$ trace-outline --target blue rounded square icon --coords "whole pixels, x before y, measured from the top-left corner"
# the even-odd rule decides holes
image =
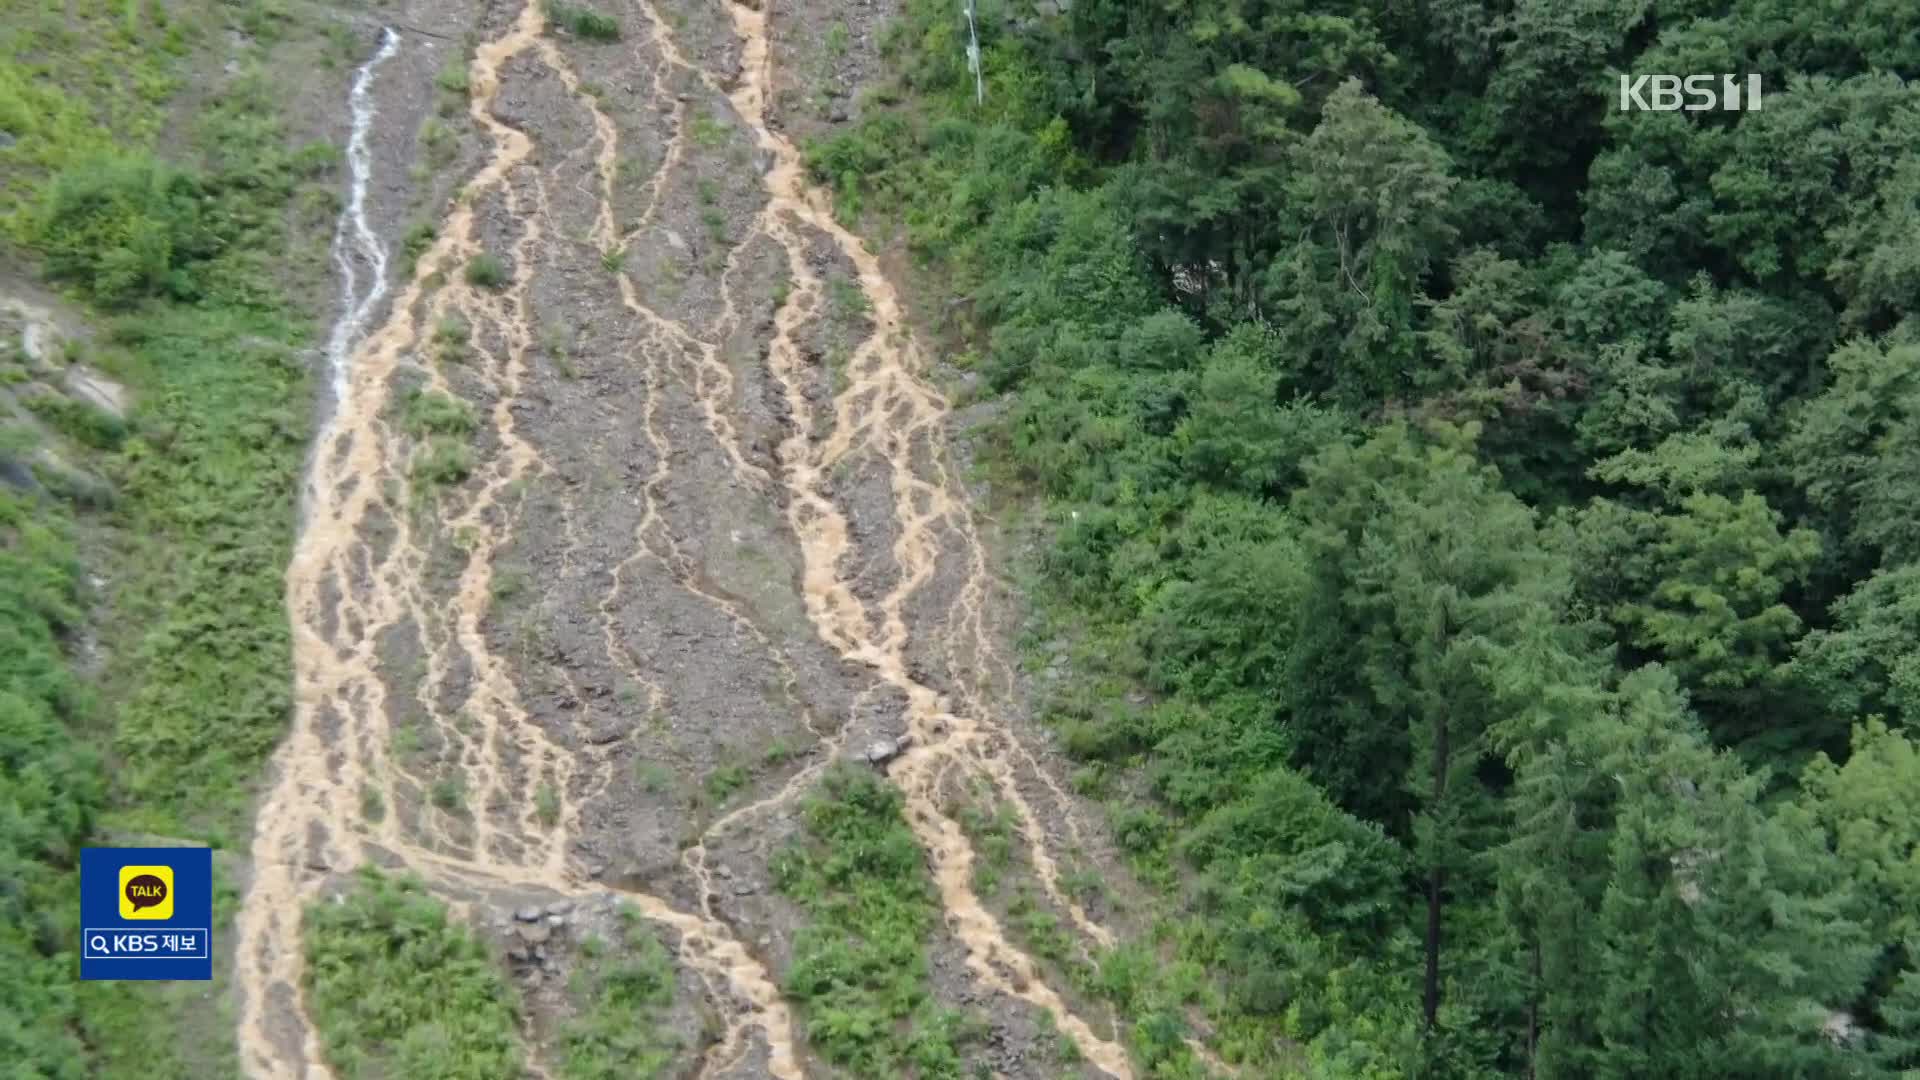
[[[83,848],[81,852],[80,899],[80,977],[84,980],[210,980],[212,976],[211,935],[212,910],[211,849],[180,846],[176,848]]]

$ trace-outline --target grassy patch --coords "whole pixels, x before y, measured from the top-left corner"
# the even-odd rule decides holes
[[[449,437],[435,435],[415,458],[412,465],[411,474],[416,484],[427,487],[451,486],[463,482],[471,473],[473,462],[472,453],[468,446]]]
[[[931,997],[924,942],[938,927],[939,909],[925,870],[924,855],[902,817],[902,796],[866,771],[849,767],[830,771],[803,809],[807,841],[779,854],[772,863],[777,887],[801,907],[808,920],[796,936],[785,992],[803,1010],[807,1039],[829,1062],[858,1076],[962,1077],[971,1027],[964,1015],[943,1008]]]
[[[742,764],[730,763],[715,768],[706,778],[705,785],[708,794],[716,804],[723,803],[747,785],[749,778],[747,770]]]
[[[724,147],[730,138],[730,130],[726,124],[703,112],[692,117],[690,125],[690,134],[696,144],[704,149],[715,150]]]
[[[413,435],[462,435],[471,433],[477,425],[472,410],[466,403],[438,391],[415,390],[408,397],[405,412],[405,427]]]
[[[594,938],[582,943],[583,963],[576,968],[568,989],[576,1012],[560,1034],[560,1075],[567,1080],[648,1080],[662,1075],[680,1050],[680,1040],[666,1028],[663,1015],[674,996],[674,967],[666,951],[633,908],[621,906],[622,940],[616,953]]]
[[[86,402],[59,395],[29,397],[25,403],[29,410],[66,436],[91,448],[105,450],[117,449],[127,436],[127,425],[117,417]]]
[[[429,222],[416,222],[407,229],[402,240],[402,252],[405,274],[411,276],[419,260],[431,246],[437,235],[437,227]]]
[[[467,262],[464,273],[467,282],[476,287],[494,289],[504,287],[511,277],[503,260],[493,254],[481,252]]]
[[[557,27],[583,40],[599,42],[610,42],[620,40],[621,30],[618,20],[591,8],[549,0],[545,7],[549,29]]]
[[[78,1076],[86,1072],[87,1049],[73,1032],[80,1018],[68,984],[74,964],[71,953],[45,949],[42,942],[69,941],[79,932],[76,904],[78,850],[106,799],[106,776],[98,758],[74,732],[90,710],[91,698],[66,665],[61,641],[80,624],[82,613],[70,519],[65,508],[0,487],[0,789],[8,793],[9,812],[0,828],[0,864],[6,867],[7,888],[0,890],[0,959],[9,974],[0,984],[0,1008],[9,1018],[0,1049],[23,1075]]]
[[[463,97],[468,93],[470,85],[468,65],[463,58],[456,57],[448,61],[435,76],[435,84],[440,90]]]
[[[481,1080],[520,1075],[521,1051],[514,1038],[516,1005],[512,992],[478,940],[466,929],[449,922],[445,908],[413,880],[390,877],[368,866],[343,902],[317,902],[306,909],[306,991],[330,1066],[344,1080],[401,1076],[431,1080]]]

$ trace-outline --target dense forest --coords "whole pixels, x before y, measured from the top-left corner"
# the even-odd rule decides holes
[[[857,126],[811,146],[809,164],[863,229],[902,229],[943,335],[986,396],[1008,395],[989,431],[991,476],[1042,509],[1047,539],[1034,571],[1037,657],[1068,639],[1078,669],[1049,712],[1138,875],[1165,896],[1152,940],[1107,954],[1089,983],[1134,1019],[1131,1047],[1158,1075],[1200,1075],[1184,1039],[1198,1025],[1246,1075],[1643,1077],[1890,1076],[1920,1067],[1920,786],[1912,725],[1920,714],[1920,85],[1920,6],[1744,0],[1433,0],[982,3],[979,101],[965,22],[945,3],[915,3],[888,44],[898,80],[868,97]],[[1620,73],[1759,73],[1767,90],[1758,112],[1620,112]]]

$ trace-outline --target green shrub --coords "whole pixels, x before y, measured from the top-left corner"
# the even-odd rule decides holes
[[[431,246],[437,235],[436,226],[429,222],[417,222],[408,228],[403,237],[402,250],[405,268],[408,275],[412,274],[419,260]]]
[[[807,1039],[828,1061],[857,1076],[962,1077],[961,1044],[972,1036],[963,1017],[942,1008],[930,993],[925,942],[937,925],[938,909],[919,844],[904,820],[900,793],[864,769],[842,767],[829,772],[803,809],[807,841],[776,856],[772,866],[777,887],[799,905],[809,920],[796,934],[785,990],[803,1009]]]
[[[580,38],[591,41],[610,42],[620,40],[621,32],[619,22],[614,18],[600,13],[592,9],[559,2],[550,2],[546,5],[549,27],[557,26]]]
[[[744,766],[736,763],[717,767],[706,778],[706,789],[716,803],[724,802],[748,783],[748,774]]]
[[[405,428],[415,436],[432,435],[462,435],[471,433],[475,429],[476,421],[472,409],[464,402],[438,391],[425,391],[416,389],[408,397],[405,412]]]
[[[455,58],[449,60],[435,76],[435,84],[438,88],[451,94],[465,95],[469,90],[470,84],[468,64],[463,59]]]
[[[83,444],[98,449],[117,449],[128,434],[126,424],[116,416],[88,403],[57,394],[43,395],[27,399],[26,406],[57,430]]]
[[[466,796],[464,777],[456,772],[436,779],[430,788],[430,798],[433,805],[444,811],[453,812],[463,807]]]
[[[510,276],[504,262],[496,256],[483,252],[470,259],[465,268],[465,277],[468,283],[477,287],[496,289],[505,285],[509,280]]]
[[[124,305],[146,296],[194,297],[200,291],[190,270],[194,263],[216,255],[221,245],[203,219],[202,206],[206,193],[200,180],[147,156],[124,155],[96,158],[58,173],[52,180],[32,228],[31,242],[44,254],[47,277],[78,285],[102,305]]]
[[[649,1080],[663,1074],[680,1048],[680,1040],[671,1031],[663,1014],[674,998],[674,964],[658,940],[645,929],[632,908],[621,908],[626,923],[618,953],[610,951],[602,944],[582,943],[583,962],[574,979],[575,1015],[561,1031],[560,1075],[566,1080]]]
[[[445,907],[411,879],[389,877],[367,866],[343,902],[318,901],[306,908],[306,992],[328,1062],[342,1080],[401,1076],[431,1080],[485,1080],[520,1075],[521,1051],[517,1044],[514,994],[474,934],[448,920]]]
[[[429,441],[425,449],[415,458],[412,468],[413,479],[418,484],[442,486],[461,483],[470,475],[472,467],[472,453],[466,445],[443,436],[436,436]]]
[[[75,859],[105,801],[105,774],[97,757],[76,737],[90,700],[65,663],[60,638],[80,624],[77,566],[64,512],[54,504],[0,488],[0,618],[0,793],[0,869],[0,961],[9,975],[0,981],[0,1011],[10,1017],[0,1045],[22,1076],[82,1076],[86,1049],[73,1035],[79,1021],[70,987],[73,965],[67,933],[77,933]]]

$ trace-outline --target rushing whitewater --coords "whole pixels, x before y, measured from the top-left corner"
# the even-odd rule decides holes
[[[332,247],[332,258],[340,273],[342,293],[341,312],[332,329],[326,350],[335,407],[347,392],[350,352],[364,333],[368,320],[389,289],[386,249],[375,235],[366,215],[366,199],[372,167],[369,134],[376,113],[370,88],[377,68],[397,53],[400,39],[394,29],[383,28],[379,50],[355,74],[350,93],[351,128],[346,155],[350,179],[347,201],[338,223]],[[362,295],[360,291],[359,266],[363,262],[370,267],[371,279]]]

